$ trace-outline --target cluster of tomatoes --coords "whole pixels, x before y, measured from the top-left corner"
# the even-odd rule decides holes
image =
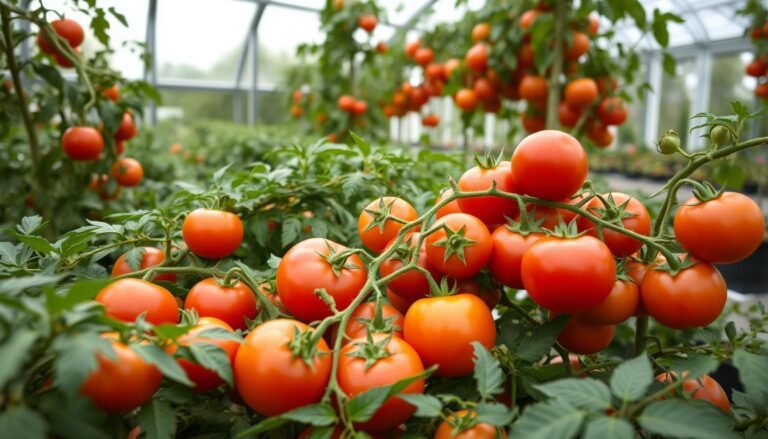
[[[80,52],[80,46],[84,40],[85,36],[83,28],[78,22],[66,18],[62,18],[49,23],[54,32],[67,42],[77,56]],[[63,53],[59,51],[55,45],[43,31],[40,31],[37,36],[37,42],[38,46],[42,52],[52,57],[57,65],[63,68],[71,68],[74,66],[70,60]]]
[[[757,57],[746,66],[745,71],[747,75],[757,78],[758,83],[757,84],[754,91],[756,97],[763,99],[768,98],[768,60],[764,57]]]

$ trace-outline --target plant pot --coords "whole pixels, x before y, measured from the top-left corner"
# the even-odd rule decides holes
[[[764,294],[768,295],[768,266],[768,242],[764,241],[758,249],[748,258],[735,264],[717,265],[717,267],[725,279],[729,289],[736,291],[743,294]]]

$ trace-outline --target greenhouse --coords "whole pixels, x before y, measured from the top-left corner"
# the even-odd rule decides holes
[[[768,438],[768,191],[768,0],[0,0],[0,438],[323,438],[588,438]]]

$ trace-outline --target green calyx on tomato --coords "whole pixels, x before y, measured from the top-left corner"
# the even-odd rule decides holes
[[[659,140],[656,145],[659,152],[666,155],[674,154],[680,150],[681,141],[677,133],[673,130],[668,130]]]
[[[393,198],[388,204],[383,196],[378,201],[378,206],[371,209],[367,208],[363,210],[372,217],[369,224],[363,229],[366,231],[378,228],[380,233],[384,233],[388,221],[398,221],[398,219],[391,215],[391,210],[397,199]]]
[[[387,317],[384,316],[383,305],[379,297],[374,306],[374,315],[371,319],[360,317],[356,317],[355,320],[364,326],[368,334],[372,334],[376,333],[383,334],[392,334],[403,329],[394,323],[403,316],[399,315],[394,315]]]
[[[352,263],[347,263],[347,259],[354,254],[359,253],[359,250],[353,249],[348,249],[337,253],[331,244],[326,241],[328,251],[328,255],[321,255],[329,265],[336,276],[339,277],[344,269],[359,269],[364,268]]]
[[[446,237],[433,243],[434,246],[446,248],[445,249],[444,261],[448,261],[451,256],[455,255],[462,263],[466,264],[464,248],[475,245],[476,241],[466,238],[466,225],[462,225],[458,231],[453,231],[450,227],[442,226],[446,233]]]
[[[712,184],[706,181],[702,182],[696,182],[691,180],[691,183],[694,183],[693,195],[694,195],[696,199],[702,203],[720,198],[724,191],[724,188],[719,190],[715,188]]]
[[[495,169],[502,160],[504,152],[504,148],[503,147],[498,156],[495,157],[489,152],[482,156],[475,155],[473,161],[479,168],[484,169]]]
[[[585,232],[579,232],[576,219],[573,220],[568,223],[563,222],[561,218],[559,223],[549,235],[553,237],[569,239],[572,238],[576,238],[585,234]]]
[[[313,367],[315,357],[320,355],[317,350],[318,343],[318,334],[311,330],[301,331],[299,327],[294,327],[294,337],[288,344],[288,346],[294,359],[299,358],[309,367]]]
[[[474,412],[467,410],[464,414],[457,413],[450,417],[448,421],[449,425],[453,426],[453,434],[458,436],[461,433],[474,427],[479,423],[475,416]]]
[[[365,369],[367,370],[374,365],[381,359],[388,358],[391,354],[387,349],[387,346],[392,338],[391,334],[383,338],[378,341],[374,341],[372,332],[368,332],[366,335],[366,342],[358,341],[354,342],[355,350],[347,354],[348,356],[353,357],[360,358],[365,360]]]
[[[517,222],[508,218],[508,222],[503,226],[508,230],[519,234],[524,237],[534,233],[546,234],[548,232],[540,226],[547,219],[543,216],[537,219],[536,214],[536,204],[530,209],[520,209],[520,214]]]

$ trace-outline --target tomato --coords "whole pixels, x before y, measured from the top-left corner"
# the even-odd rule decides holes
[[[543,116],[533,115],[527,112],[521,112],[520,115],[522,125],[526,132],[530,134],[545,130],[546,122]]]
[[[524,69],[535,65],[535,52],[531,44],[525,43],[520,46],[520,48],[517,53],[518,67]]]
[[[81,45],[84,40],[85,35],[82,26],[74,20],[64,18],[53,21],[49,23],[56,34],[66,40],[70,47],[75,48]],[[53,42],[47,36],[44,31],[40,30],[37,36],[37,42],[42,52],[52,55],[57,54],[58,52]]]
[[[765,231],[765,219],[760,207],[748,196],[735,192],[726,192],[717,198],[704,202],[692,198],[682,203],[674,218],[674,229],[676,237],[681,246],[693,256],[704,261],[723,264],[738,262],[748,257],[761,245]]]
[[[115,144],[115,152],[116,156],[119,156],[123,154],[125,150],[126,145],[124,141],[116,141]]]
[[[378,21],[376,15],[364,15],[358,18],[358,26],[370,34],[376,28]]]
[[[502,293],[501,289],[494,283],[488,279],[488,281],[475,279],[457,279],[449,282],[450,286],[455,287],[455,294],[461,294],[463,293],[476,295],[484,302],[489,309],[493,310],[500,301]]]
[[[457,185],[462,192],[488,191],[495,183],[496,188],[501,191],[511,193],[517,192],[513,178],[510,161],[501,161],[493,167],[487,168],[476,166],[466,171],[459,179]],[[479,197],[458,198],[458,205],[462,212],[475,216],[490,227],[507,222],[506,218],[513,218],[519,211],[516,199],[493,196],[477,196]]]
[[[179,323],[179,314],[176,301],[171,293],[162,287],[140,279],[124,278],[115,281],[109,284],[100,291],[94,300],[104,305],[106,315],[118,320],[129,322],[134,322],[139,315],[143,314],[146,321],[156,325],[167,323]]]
[[[608,147],[612,142],[613,144],[614,137],[606,125],[599,120],[594,120],[587,124],[585,132],[588,139],[596,146],[602,148]]]
[[[618,87],[618,79],[614,77],[602,76],[596,79],[598,90],[601,96],[614,92]]]
[[[691,399],[696,399],[706,401],[716,406],[728,414],[731,412],[730,405],[727,394],[717,381],[713,379],[708,375],[704,375],[696,379],[684,379],[689,373],[683,372],[682,392],[690,396]],[[656,380],[665,384],[671,384],[674,378],[677,378],[677,374],[673,372],[662,373],[656,376]]]
[[[178,338],[177,343],[181,346],[189,346],[193,344],[205,343],[215,345],[222,349],[226,354],[229,360],[230,365],[234,362],[236,354],[240,344],[237,340],[227,339],[211,339],[204,336],[200,337],[199,334],[208,329],[216,327],[232,332],[232,327],[225,322],[216,318],[206,317],[202,317],[199,321],[190,331]],[[201,365],[182,358],[177,358],[177,361],[184,370],[189,378],[195,385],[194,390],[198,392],[208,392],[224,384],[224,381],[215,371],[207,369]],[[177,349],[175,345],[169,349],[169,353],[173,354]]]
[[[347,95],[343,95],[338,98],[337,103],[338,108],[342,111],[347,112],[353,112],[355,106],[356,100],[353,96]]]
[[[482,102],[482,107],[484,112],[494,114],[498,113],[501,109],[502,104],[500,98],[495,94],[490,98]]]
[[[446,81],[448,78],[446,72],[445,66],[442,64],[430,64],[425,67],[424,72],[425,78],[429,81]]]
[[[414,59],[416,63],[420,65],[425,66],[431,63],[434,59],[434,52],[431,48],[421,47],[416,51],[414,55]]]
[[[532,28],[533,24],[537,18],[540,14],[540,11],[533,9],[535,10],[530,10],[526,11],[520,15],[519,22],[519,27],[523,32],[528,31]]]
[[[496,96],[496,91],[490,81],[487,78],[481,77],[476,79],[473,85],[473,90],[478,99],[484,101],[490,100]]]
[[[438,427],[432,439],[495,439],[499,437],[503,439],[507,439],[507,434],[503,429],[498,431],[497,437],[497,428],[490,424],[484,423],[479,423],[467,429],[461,431],[458,435],[454,435],[454,425],[458,418],[474,418],[474,413],[466,410],[460,410],[450,415],[447,420],[443,421]]]
[[[218,284],[215,278],[206,278],[197,283],[189,290],[184,303],[184,309],[195,309],[201,317],[213,317],[221,320],[236,329],[248,329],[247,320],[253,320],[257,314],[257,299],[254,293],[245,283],[238,281],[228,288]]]
[[[461,64],[461,60],[454,58],[452,58],[447,60],[444,64],[445,68],[446,79],[450,79],[453,75],[455,71],[459,68]]]
[[[599,29],[599,20],[598,16],[594,14],[590,14],[588,17],[589,23],[588,29],[588,33],[593,36],[597,34]]]
[[[426,127],[435,127],[439,125],[440,121],[439,116],[438,116],[434,114],[428,114],[422,118],[422,125]]]
[[[754,92],[755,96],[761,98],[768,98],[768,83],[763,83],[757,85]]]
[[[540,306],[556,313],[573,313],[587,310],[601,304],[609,295],[616,279],[616,266],[612,255],[607,246],[597,239],[590,236],[580,236],[575,238],[544,238],[539,240],[524,253],[521,266],[523,283],[532,300]]]
[[[615,334],[615,326],[611,325],[594,325],[583,322],[578,316],[572,316],[556,340],[568,351],[576,354],[585,355],[591,355],[606,349],[610,344]]]
[[[583,322],[596,325],[615,325],[623,322],[635,314],[638,309],[640,298],[639,288],[636,283],[618,279],[615,283],[608,297],[600,304],[584,312],[578,314],[578,318]]]
[[[756,77],[760,77],[765,76],[768,66],[759,60],[760,59],[756,59],[747,65],[746,70],[746,74],[750,76]]]
[[[410,109],[413,111],[418,111],[429,101],[429,97],[425,90],[421,87],[415,87],[417,88],[412,88],[409,94]]]
[[[543,76],[539,76],[527,74],[521,80],[519,84],[519,94],[521,98],[528,100],[541,100],[546,99],[548,92],[547,80]]]
[[[119,88],[117,84],[113,84],[113,85],[107,88],[102,91],[101,95],[114,102],[118,102],[120,95]]]
[[[290,313],[303,321],[310,322],[323,319],[333,314],[326,303],[315,294],[315,290],[323,288],[334,300],[338,310],[346,309],[358,295],[367,279],[367,269],[358,255],[354,254],[343,260],[328,260],[348,249],[340,244],[321,238],[312,238],[297,243],[283,256],[277,270],[277,290],[281,300]]]
[[[482,41],[486,40],[490,37],[491,29],[490,24],[486,22],[482,22],[474,26],[471,33],[471,37],[472,41],[476,43]]]
[[[535,221],[540,221],[539,227],[546,230],[554,231],[557,226],[562,223],[566,225],[570,223],[577,217],[576,213],[566,209],[557,208],[553,208],[546,206],[529,203],[525,205],[529,216],[532,215]],[[581,202],[583,196],[579,196],[573,199],[560,200],[560,202],[575,205]]]
[[[454,100],[456,105],[463,111],[467,112],[474,111],[478,103],[478,99],[476,93],[471,89],[464,88],[459,90],[454,96]]]
[[[568,83],[565,89],[565,102],[571,106],[576,107],[585,107],[591,104],[598,97],[598,88],[596,82],[590,78],[579,78]]]
[[[131,411],[148,402],[159,388],[162,380],[162,374],[155,366],[143,360],[141,356],[135,352],[126,345],[115,340],[109,340],[117,359],[113,360],[100,352],[96,354],[98,364],[94,370],[90,372],[80,387],[80,393],[88,398],[99,408],[110,413],[123,413]]]
[[[722,311],[726,303],[727,297],[727,289],[725,281],[717,269],[709,263],[700,262],[682,270],[673,277],[669,272],[658,270],[648,270],[645,275],[640,285],[641,299],[644,307],[651,316],[660,323],[674,329],[683,329],[706,326],[715,321]]]
[[[402,314],[405,314],[409,308],[416,300],[407,299],[396,294],[387,288],[386,292],[389,303]]]
[[[414,41],[410,42],[405,45],[405,49],[406,55],[410,58],[414,58],[415,56],[416,51],[420,48],[420,43],[419,39]]]
[[[418,213],[412,205],[403,199],[395,197],[382,197],[368,204],[361,212],[358,219],[358,232],[362,242],[367,248],[374,252],[379,253],[384,249],[391,240],[395,238],[404,224],[388,218],[394,217],[405,222],[410,222],[418,219]]]
[[[115,139],[119,141],[125,141],[129,140],[137,135],[137,132],[132,114],[129,112],[125,112],[122,119],[120,124],[115,134]]]
[[[627,115],[627,109],[623,101],[618,97],[609,97],[603,99],[600,103],[597,110],[600,120],[606,125],[621,125],[626,121]]]
[[[358,306],[351,315],[344,332],[346,340],[351,340],[360,338],[365,339],[366,335],[371,327],[375,318],[375,303],[371,302],[365,302]],[[387,326],[393,329],[392,336],[402,338],[403,336],[402,330],[404,323],[404,316],[394,307],[386,304],[382,304],[382,318]]]
[[[104,147],[104,141],[100,132],[96,129],[92,127],[80,126],[74,126],[67,129],[64,133],[61,139],[61,145],[65,153],[70,159],[77,160],[97,160]]]
[[[445,377],[456,377],[472,374],[474,366],[472,342],[477,341],[490,350],[494,344],[496,338],[495,325],[491,311],[478,296],[471,294],[458,294],[449,296],[424,298],[412,304],[405,316],[404,327],[405,340],[416,350],[427,368],[437,364],[439,367],[435,374]]]
[[[288,314],[288,311],[285,307],[271,282],[262,282],[258,287],[259,292],[261,292],[281,313]],[[261,301],[257,298],[256,306],[257,312],[255,313],[259,314],[262,309],[262,305]]]
[[[292,105],[290,109],[291,114],[294,118],[298,118],[302,116],[303,112],[303,110],[300,106],[296,105]]]
[[[415,300],[429,295],[430,291],[430,283],[424,272],[414,269],[399,275],[387,283],[387,287],[400,296],[404,298]],[[396,250],[392,257],[385,260],[381,263],[379,273],[382,278],[387,276],[399,270],[408,263],[411,255],[403,248]],[[439,279],[442,275],[428,264],[426,252],[426,240],[424,240],[419,250],[417,264],[428,271],[433,279]],[[419,238],[419,233],[411,233],[404,238],[404,242],[411,251],[418,242]],[[395,240],[392,240],[386,248],[390,247],[394,244]]]
[[[506,226],[500,226],[494,230],[492,237],[493,251],[489,262],[488,267],[493,277],[501,283],[511,288],[520,289],[524,288],[521,271],[522,267],[522,259],[525,252],[536,242],[546,236],[541,233],[531,233],[525,236],[517,232],[509,230]]]
[[[462,213],[458,203],[458,199],[456,199],[439,208],[436,214],[436,218],[441,218],[449,214],[454,213]],[[444,199],[453,195],[453,190],[449,188],[443,191],[437,199],[435,204],[437,204]]]
[[[120,186],[129,187],[137,186],[143,180],[143,169],[139,161],[132,158],[121,158],[112,165],[111,172],[112,175]]]
[[[332,357],[324,339],[320,338],[315,345],[310,347],[315,353],[306,359],[292,348],[291,344],[296,336],[311,330],[303,323],[288,319],[279,319],[266,322],[253,329],[246,337],[237,352],[233,369],[237,392],[250,408],[263,416],[275,416],[299,407],[320,402],[330,377]]]
[[[157,266],[164,262],[165,258],[165,252],[160,249],[152,247],[143,247],[141,250],[141,258],[139,270],[144,270],[150,267]],[[134,272],[130,265],[126,260],[126,253],[118,257],[112,269],[111,275],[115,277]],[[161,281],[176,282],[176,275],[173,273],[166,273],[155,276],[154,281]]]
[[[566,127],[573,127],[577,124],[583,113],[583,110],[579,108],[575,108],[567,103],[562,101],[558,108],[558,113],[560,124]]]
[[[649,235],[651,230],[651,222],[650,215],[644,205],[635,198],[623,193],[615,192],[601,195],[607,199],[612,196],[616,206],[620,208],[624,205],[622,216],[629,215],[621,220],[623,228],[641,235]],[[616,257],[626,257],[638,251],[643,246],[642,242],[619,232],[606,228],[602,228],[602,237],[604,242]],[[584,207],[586,211],[599,218],[603,216],[605,206],[600,198],[594,197]],[[579,231],[586,231],[590,236],[598,237],[597,231],[594,224],[585,217],[579,217],[578,222]]]
[[[588,161],[586,153],[579,141],[569,134],[555,130],[545,130],[530,135],[523,139],[515,149],[511,159],[512,170],[518,189],[521,193],[551,201],[557,201],[569,198],[579,190],[586,179],[588,171]]]
[[[375,48],[376,52],[380,54],[384,54],[389,52],[389,47],[388,43],[382,41],[376,44]]]
[[[237,250],[243,240],[243,226],[239,217],[233,213],[203,208],[199,208],[188,214],[183,223],[182,228],[183,238],[190,251],[201,257],[209,259],[219,259],[227,257]]]
[[[365,114],[368,110],[368,105],[366,101],[361,100],[357,100],[355,103],[354,107],[352,112],[356,115],[359,116]]]
[[[486,264],[490,258],[492,249],[490,234],[485,224],[475,217],[462,213],[448,214],[437,221],[435,225],[444,225],[444,227],[426,237],[427,246],[426,250],[428,264],[445,274],[458,278],[471,277],[478,273]],[[450,234],[446,231],[446,227],[451,230]]]
[[[580,57],[588,52],[590,43],[589,38],[585,33],[576,31],[572,35],[572,39],[570,45],[566,49],[564,54],[565,60],[578,60]]]
[[[485,44],[477,43],[468,50],[465,57],[465,62],[468,68],[477,72],[483,72],[487,68],[488,52],[488,48]]]
[[[340,351],[337,378],[340,389],[351,398],[366,391],[376,387],[391,385],[400,380],[419,375],[425,371],[421,360],[413,347],[401,338],[391,337],[381,349],[386,357],[377,359],[374,363],[367,363],[366,359],[355,354],[367,343],[366,338],[359,338],[350,342]],[[381,431],[396,427],[410,418],[415,411],[416,407],[395,396],[385,401],[383,405],[376,411],[371,419],[355,426],[365,431]],[[422,377],[409,385],[399,393],[406,394],[423,394],[425,381]],[[388,336],[379,334],[372,337],[374,343],[382,343]]]

